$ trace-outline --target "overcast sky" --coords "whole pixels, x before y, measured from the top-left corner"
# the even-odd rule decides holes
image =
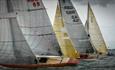
[[[109,47],[107,48],[114,49],[115,49],[115,0],[89,0],[91,5],[91,9],[92,8],[97,21],[99,26],[100,26],[101,31],[104,38],[107,46]],[[72,0],[73,4],[75,7],[83,23],[84,24],[85,24],[87,17],[87,0]],[[53,24],[55,15],[56,8],[57,4],[57,0],[43,0],[43,2],[46,8],[52,24]]]

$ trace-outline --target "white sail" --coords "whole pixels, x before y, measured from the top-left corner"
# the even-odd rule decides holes
[[[60,52],[60,48],[55,36],[55,32],[54,34],[51,23],[48,16],[46,12],[46,10],[42,2],[42,0],[38,0],[34,1],[30,0],[11,0],[12,4],[13,4],[13,8],[15,11],[16,13],[17,11],[17,17],[19,24],[20,28],[21,28],[24,35],[30,47],[35,55],[58,55],[62,54]]]
[[[105,54],[103,55],[107,54],[107,48],[102,35],[99,27],[93,12],[89,4],[88,5],[88,16],[87,21],[85,25],[87,32],[89,35],[89,36],[94,48],[96,49],[97,53],[101,54]]]
[[[94,51],[89,39],[89,38],[81,21],[78,14],[75,9],[74,6],[73,6],[71,1],[69,0],[59,0],[59,1],[61,8],[62,15],[65,29],[68,34],[68,35],[70,38],[75,48],[81,53],[93,53]]]
[[[22,33],[22,32],[19,27],[16,17],[10,15],[9,17],[8,15],[13,12],[13,8],[10,2],[10,0],[0,0],[0,14],[3,16],[0,16],[0,64],[31,64],[35,63],[35,57],[31,50],[30,50],[29,46],[26,41]]]

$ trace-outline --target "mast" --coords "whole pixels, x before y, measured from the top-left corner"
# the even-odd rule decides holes
[[[13,13],[12,4],[11,5],[10,0],[0,0],[0,2],[2,6],[0,8],[1,9],[3,10],[0,10],[0,14],[3,14],[4,13],[3,17],[0,17],[0,27],[1,25],[0,29],[1,27],[0,32],[0,51],[1,49],[0,54],[0,64],[7,64],[5,63],[10,64],[33,64],[35,63],[34,59],[35,61],[35,57],[29,47],[29,46],[26,41],[18,25],[18,23],[16,19],[16,16],[15,17],[10,15],[8,18],[7,15],[4,15],[6,14],[8,14]],[[13,14],[17,15],[15,13]],[[4,18],[5,17],[7,18]]]
[[[34,1],[30,0],[12,0],[14,10],[17,11],[17,18],[19,23],[19,27],[20,27],[29,45],[32,50],[33,53],[37,56],[37,55],[42,56],[42,55],[45,56],[49,56],[47,55],[54,56],[52,55],[56,56],[60,56],[61,54],[59,45],[55,36],[55,33],[54,32],[50,21],[45,8],[42,2],[42,0],[34,0],[36,1],[32,0]]]
[[[59,1],[61,8],[62,15],[63,19],[63,24],[64,22],[65,29],[72,42],[73,46],[81,53],[79,54],[93,53],[94,53],[94,51],[89,39],[89,38],[81,21],[78,14],[75,9],[74,6],[73,6],[71,1],[69,0],[64,0],[66,1],[60,0]]]
[[[55,20],[53,26],[53,28],[55,32],[57,39],[61,48],[61,50],[63,54],[64,57],[75,58],[79,58],[79,54],[77,50],[76,52],[76,50],[72,44],[70,38],[69,39],[68,35],[64,30],[64,26],[65,28],[63,21],[60,9],[59,5],[58,3],[56,11]]]
[[[102,35],[99,27],[93,12],[91,8],[89,2],[88,4],[88,15],[87,20],[85,25],[86,29],[86,30],[88,33],[90,37],[91,43],[92,41],[93,46],[96,50],[98,54],[102,54],[103,55],[107,54],[107,48]]]

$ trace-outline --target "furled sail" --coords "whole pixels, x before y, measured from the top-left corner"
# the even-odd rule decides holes
[[[93,53],[94,51],[89,39],[89,38],[81,21],[78,14],[77,13],[73,5],[72,6],[72,2],[69,0],[59,0],[59,2],[62,14],[63,21],[65,29],[65,30],[70,38],[74,47],[81,53],[79,54],[86,53]]]
[[[17,11],[17,17],[19,24],[20,27],[30,47],[35,55],[43,55],[47,56],[48,55],[53,55],[51,56],[56,55],[54,56],[58,55],[61,55],[60,49],[59,45],[55,36],[55,34],[52,27],[51,23],[48,16],[46,12],[46,10],[42,2],[42,0],[11,0],[12,4],[13,4],[13,8],[15,11],[16,13]]]
[[[0,0],[0,64],[34,64],[35,62],[35,57],[26,41],[22,33],[22,32],[19,27],[16,17],[16,13],[13,13],[14,12],[13,9],[12,4],[11,6],[10,0]],[[12,16],[11,14],[12,13]]]
[[[96,19],[92,10],[89,4],[88,5],[88,17],[85,25],[87,33],[88,33],[90,38],[91,42],[95,48],[97,52],[97,53],[102,54],[107,54],[107,48],[103,38],[99,27],[97,23]]]
[[[56,14],[55,16],[55,20],[53,26],[57,39],[61,48],[61,50],[63,54],[64,57],[75,58],[79,58],[79,53],[78,52],[74,47],[68,35],[64,30],[64,26],[65,27],[63,22],[61,13],[59,5],[57,5]]]

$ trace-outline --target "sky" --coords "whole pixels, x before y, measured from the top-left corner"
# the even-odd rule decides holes
[[[102,33],[104,39],[108,48],[111,49],[115,49],[115,30],[114,32],[115,28],[115,0],[89,0],[90,4],[96,18],[98,24]],[[83,23],[84,24],[85,24],[87,17],[87,0],[72,0],[72,2],[79,15],[81,20]],[[43,2],[45,6],[50,19],[52,24],[53,24],[56,10],[57,4],[57,0],[43,0]]]

